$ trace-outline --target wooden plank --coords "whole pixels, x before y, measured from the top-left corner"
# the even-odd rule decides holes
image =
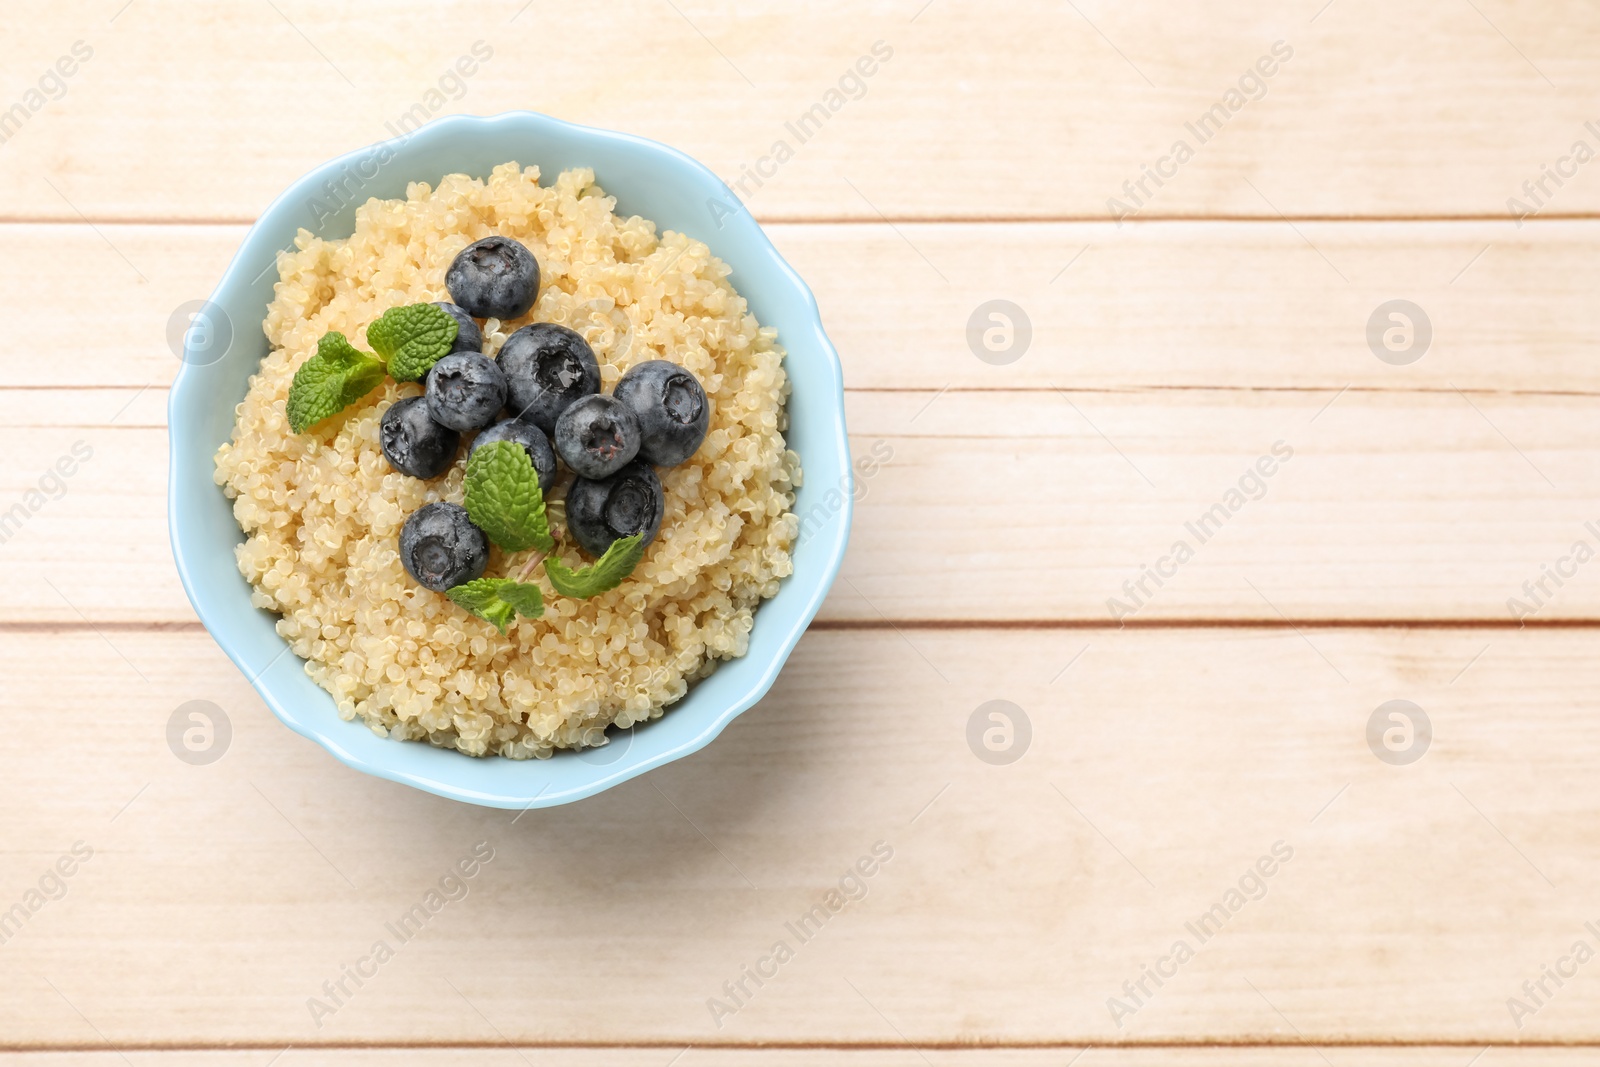
[[[147,1063],[171,1064],[175,1067],[263,1067],[278,1052],[288,1067],[449,1067],[469,1063],[524,1063],[534,1067],[660,1067],[679,1054],[673,1067],[733,1067],[751,1063],[767,1067],[927,1067],[930,1063],[940,1067],[1060,1067],[1076,1054],[1082,1067],[1267,1067],[1316,1061],[1314,1050],[1279,1047],[1048,1048],[1044,1049],[881,1049],[661,1048],[603,1049],[518,1047],[514,1050],[471,1046],[430,1049],[376,1047],[369,1049],[228,1049],[137,1051],[0,1053],[0,1067],[140,1067]],[[1474,1052],[1458,1046],[1399,1047],[1341,1046],[1325,1053],[1347,1067],[1458,1067]],[[1593,1062],[1594,1048],[1527,1048],[1493,1046],[1493,1062],[1514,1067],[1565,1067]]]
[[[1506,1002],[1590,933],[1600,845],[1591,696],[1600,680],[1591,631],[1275,630],[809,634],[767,698],[702,753],[576,805],[515,816],[453,804],[348,771],[277,724],[204,634],[14,634],[0,648],[13,759],[0,789],[1,899],[9,909],[78,840],[94,853],[2,948],[0,1030],[11,1045],[188,1042],[281,1048],[326,1043],[610,1041],[675,1045],[786,1044],[1228,1042],[1596,1042],[1600,987],[1582,970],[1516,1027]],[[232,721],[231,747],[207,767],[177,761],[164,740],[169,716],[188,700],[213,701]],[[1379,761],[1365,739],[1374,710],[1393,698],[1415,701],[1432,720],[1432,745],[1408,767]],[[995,699],[1013,702],[1032,723],[1026,753],[1008,766],[981,761],[966,739],[975,710]],[[410,941],[399,943],[384,925],[419,901],[480,840],[495,853]],[[866,892],[801,939],[787,929],[880,842],[894,853],[861,882]],[[1197,951],[1118,1028],[1107,1002],[1181,939]],[[782,939],[795,953],[718,1028],[707,1002]],[[385,937],[398,947],[317,1029],[307,1002]],[[1281,860],[1203,945],[1185,925],[1223,899],[1277,842]]]
[[[826,621],[1025,620],[1081,621],[1470,619],[1513,625],[1512,598],[1536,621],[1600,618],[1600,587],[1574,545],[1596,550],[1600,480],[1591,449],[1596,400],[1587,396],[1347,392],[1332,402],[1320,394],[1180,391],[1132,393],[950,392],[849,393],[848,418],[858,462],[877,465],[861,483],[850,553],[821,617]],[[0,547],[15,568],[0,594],[0,621],[139,622],[193,619],[170,562],[165,518],[166,448],[158,392],[42,391],[0,391],[0,447],[12,460],[0,477],[0,513],[30,501],[39,505]],[[55,499],[26,496],[44,480],[53,497],[61,488],[48,472],[76,446],[93,450]]]
[[[957,225],[772,225],[768,232],[815,291],[852,389],[1047,388],[1052,384],[1081,389],[1275,388],[1334,392],[1343,388],[1600,392],[1600,361],[1594,357],[1600,313],[1590,296],[1600,284],[1599,222],[1555,222],[1512,227],[1485,224],[1284,224],[1248,223]],[[0,263],[0,281],[26,357],[12,360],[5,385],[139,386],[169,382],[177,365],[166,340],[173,311],[210,293],[244,235],[242,227],[19,225],[2,230],[13,253]],[[1427,315],[1433,338],[1426,353],[1408,366],[1382,362],[1368,345],[1367,325],[1379,305],[1398,297],[1416,302]],[[968,341],[968,323],[990,299],[1009,299],[1027,315],[1032,339],[1009,365],[984,362]],[[96,277],[96,328],[75,332],[71,354],[62,352],[61,323],[82,320],[81,294],[35,266],[54,255],[80,262]],[[237,337],[255,336],[257,325],[236,323]]]
[[[726,2],[525,10],[519,0],[481,6],[403,0],[359,15],[301,0],[200,12],[175,0],[142,0],[134,10],[108,0],[72,0],[4,31],[14,70],[7,106],[81,40],[94,54],[22,123],[0,159],[0,197],[16,218],[251,218],[291,181],[324,160],[392,135],[405,114],[481,113],[533,107],[571,120],[645,135],[680,147],[732,182],[755,166],[771,174],[748,200],[763,217],[1108,217],[1108,200],[1143,179],[1148,212],[1169,215],[1507,215],[1507,201],[1584,138],[1592,145],[1600,25],[1577,0],[1534,8],[1496,1],[1473,5],[1345,0],[1329,10],[1310,2],[1291,11],[1263,0],[1233,6],[1227,19],[1158,5],[1017,3],[996,11],[949,3],[826,3],[752,12]],[[1550,212],[1600,210],[1600,185],[1584,176],[1546,187]],[[869,78],[838,85],[878,40],[893,53]],[[481,39],[493,52],[470,77],[454,80],[451,67]],[[789,128],[816,104],[834,110],[803,140]],[[603,64],[592,47],[550,48],[550,41],[605,41]],[[1220,103],[1211,131],[1204,140],[1188,128]],[[1182,138],[1194,155],[1180,166],[1162,160]],[[782,139],[793,152],[780,166],[762,161]],[[1142,172],[1156,165],[1173,175],[1157,189]],[[1246,78],[1262,60],[1271,78]],[[1274,65],[1273,44],[1293,53]]]
[[[849,387],[1163,389],[1216,388],[1295,390],[1392,389],[1597,391],[1595,345],[1600,316],[1589,296],[1600,282],[1593,251],[1600,231],[1590,222],[1531,223],[1521,228],[1485,223],[1183,223],[1140,224],[898,225],[898,233],[862,226],[770,227],[776,243],[817,292],[827,326],[844,359]],[[1377,357],[1367,338],[1378,308],[1397,298],[1418,304],[1432,342],[1386,356],[1416,360],[1400,366]],[[1001,325],[978,311],[994,299],[1018,305],[1032,333],[1029,344],[991,355],[968,331]],[[991,340],[1007,347],[1003,329]]]

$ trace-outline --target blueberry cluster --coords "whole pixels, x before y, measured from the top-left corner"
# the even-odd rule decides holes
[[[463,433],[480,431],[468,451],[502,440],[522,445],[536,470],[541,491],[548,492],[557,475],[557,456],[577,477],[566,497],[566,523],[580,546],[599,558],[616,539],[639,534],[647,545],[659,531],[665,500],[654,467],[679,465],[696,452],[709,429],[710,407],[700,382],[681,366],[666,360],[645,361],[626,372],[610,395],[601,394],[599,362],[581,334],[552,323],[534,323],[511,334],[493,360],[482,353],[483,337],[477,318],[514,318],[526,313],[537,299],[541,271],[533,254],[518,241],[496,236],[471,244],[455,258],[444,279],[453,302],[437,303],[460,327],[452,351],[434,364],[423,380],[425,395],[395,402],[381,418],[380,445],[394,469],[422,480],[439,476],[454,463]],[[488,541],[458,504],[435,503],[421,508],[407,519],[400,534],[400,558],[407,572],[423,586],[440,592],[481,576],[487,564]]]

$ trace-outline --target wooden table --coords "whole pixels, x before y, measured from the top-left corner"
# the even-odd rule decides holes
[[[1577,0],[1245,0],[1227,5],[829,0],[766,8],[675,0],[609,5],[62,0],[5,20],[0,157],[0,289],[7,339],[0,395],[0,514],[23,505],[0,547],[0,698],[9,735],[0,783],[0,909],[23,906],[0,950],[0,1060],[10,1063],[743,1065],[1568,1064],[1600,1059],[1600,726],[1594,715],[1600,618],[1600,300],[1600,7]],[[169,562],[164,507],[171,316],[209,292],[255,214],[299,174],[422,116],[519,107],[678,145],[738,184],[777,244],[814,288],[845,364],[852,447],[883,462],[866,482],[842,576],[772,693],[704,752],[581,803],[512,819],[355,774],[278,724],[196,621]],[[180,705],[211,701],[232,725],[224,757],[204,766],[175,759],[166,730]],[[407,941],[389,930],[480,843],[493,851]],[[452,71],[480,40],[491,53],[468,77]]]

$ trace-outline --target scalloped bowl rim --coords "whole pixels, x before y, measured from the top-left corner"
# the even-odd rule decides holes
[[[824,331],[815,298],[727,186],[710,170],[678,150],[637,136],[577,125],[526,111],[439,118],[403,136],[355,150],[313,169],[277,197],[249,230],[209,301],[234,321],[234,346],[210,364],[185,357],[169,392],[169,528],[177,571],[198,617],[279,720],[356,770],[463,802],[502,808],[546,807],[582,799],[705,747],[737,716],[763,697],[818,610],[840,568],[849,533],[855,490],[844,418],[842,367]],[[429,167],[417,178],[418,155],[474,151],[540,167],[542,181],[567,166],[595,166],[597,183],[618,199],[618,212],[638,214],[701,240],[734,269],[730,280],[765,325],[777,325],[791,381],[789,446],[800,452],[805,475],[794,510],[804,519],[793,555],[794,571],[756,612],[746,656],[724,662],[658,719],[627,732],[628,744],[608,760],[618,742],[579,755],[564,751],[547,760],[476,758],[423,743],[381,738],[362,722],[339,719],[332,696],[314,684],[273,626],[278,616],[250,605],[250,587],[237,569],[232,548],[244,538],[234,523],[232,542],[219,536],[217,501],[232,521],[231,505],[211,478],[215,448],[232,433],[233,403],[227,405],[225,437],[216,439],[216,394],[240,398],[260,359],[239,352],[244,369],[224,367],[239,348],[240,333],[259,328],[277,271],[264,270],[249,282],[244,275],[288,244],[308,213],[321,224],[316,197],[356,167],[359,196],[328,217],[352,220],[355,205],[372,195],[395,196],[387,186],[459,171]],[[680,225],[680,206],[661,208],[658,196],[704,198],[716,236]],[[618,159],[618,173],[570,158],[547,168],[540,148],[558,157],[581,147],[596,159]],[[394,153],[365,180],[366,167],[386,149]],[[629,165],[644,167],[649,179],[621,176]],[[404,159],[407,176],[383,173]],[[634,206],[655,199],[658,215]],[[219,553],[235,580],[228,582],[219,566]],[[819,523],[808,537],[803,523],[812,517]],[[341,220],[336,237],[347,236],[351,227]],[[838,486],[824,498],[822,484]],[[251,313],[232,314],[242,302]]]

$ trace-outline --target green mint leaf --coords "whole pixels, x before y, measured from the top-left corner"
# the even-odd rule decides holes
[[[464,503],[471,519],[495,543],[510,553],[533,548],[548,552],[554,548],[537,474],[525,449],[513,441],[499,441],[480,447],[470,454],[464,482],[465,496]]]
[[[503,635],[516,615],[537,619],[543,612],[543,598],[538,585],[521,583],[509,578],[480,578],[448,589],[446,594],[451,600],[471,613],[492,623]]]
[[[458,324],[448,313],[432,304],[423,303],[390,308],[367,328],[366,339],[376,353],[388,362],[389,373],[398,381],[419,380],[440,358],[449,353],[458,333]]]
[[[540,588],[537,584],[519,582],[505,578],[498,594],[503,601],[510,604],[518,614],[528,618],[537,618],[543,615],[543,596]]]
[[[382,382],[386,374],[383,363],[354,348],[342,333],[330,332],[319,340],[317,353],[298,368],[292,381],[286,406],[286,413],[293,432],[298,433],[354,404]]]
[[[459,606],[471,613],[492,623],[504,635],[515,614],[515,608],[497,595],[496,583],[505,579],[480,579],[449,588],[445,594]]]
[[[556,591],[566,596],[578,598],[588,598],[616,587],[631,574],[643,556],[642,534],[614,540],[597,562],[574,571],[553,555],[544,560],[546,573]]]

